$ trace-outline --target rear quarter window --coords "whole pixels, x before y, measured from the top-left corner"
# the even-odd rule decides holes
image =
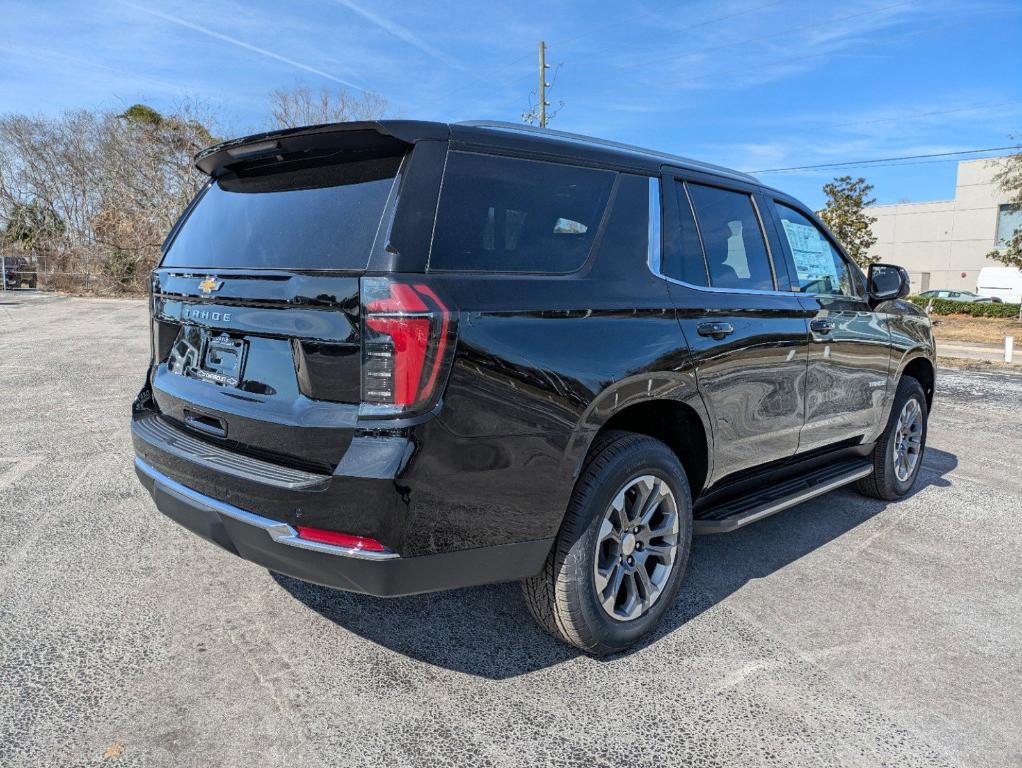
[[[448,157],[439,203],[429,265],[430,271],[464,271],[564,273],[576,270],[586,262],[605,211],[615,177],[615,172],[538,161],[451,151]]]

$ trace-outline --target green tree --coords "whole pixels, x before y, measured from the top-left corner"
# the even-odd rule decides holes
[[[1022,151],[1006,157],[1001,171],[995,175],[995,180],[1004,192],[1010,196],[1008,203],[1022,208]],[[986,255],[986,257],[1010,267],[1022,269],[1022,226],[1019,226],[1004,243]]]
[[[163,116],[156,110],[146,105],[138,103],[131,106],[118,116],[124,119],[135,124],[157,127],[163,123]]]
[[[861,177],[854,179],[849,176],[842,176],[825,185],[823,190],[827,197],[826,205],[819,215],[842,245],[848,254],[864,270],[872,263],[876,262],[878,257],[869,255],[869,250],[877,241],[870,226],[878,220],[867,214],[865,209],[875,203],[875,199],[869,196],[874,187]]]

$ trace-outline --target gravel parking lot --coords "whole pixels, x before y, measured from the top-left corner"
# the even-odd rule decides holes
[[[134,766],[533,765],[593,766],[738,765],[1022,766],[1022,374],[941,371],[926,460],[914,496],[890,505],[840,490],[727,536],[696,539],[684,593],[653,640],[628,655],[597,661],[556,643],[532,624],[514,584],[385,601],[339,593],[276,576],[207,544],[159,515],[134,476],[128,424],[130,402],[141,384],[148,349],[145,302],[61,298],[18,293],[0,296],[0,766],[130,765]]]

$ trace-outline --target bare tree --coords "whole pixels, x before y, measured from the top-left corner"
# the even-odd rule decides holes
[[[164,115],[144,105],[134,105],[123,113],[78,111],[51,118],[10,115],[0,116],[0,231],[4,240],[47,260],[50,271],[71,274],[87,273],[101,277],[100,286],[110,290],[138,290],[145,287],[146,276],[159,259],[161,240],[201,184],[204,177],[192,167],[194,153],[214,141],[208,117],[199,103],[185,101]]]
[[[159,262],[161,241],[206,178],[193,167],[195,152],[215,142],[213,112],[201,102],[186,99],[163,113],[139,103],[122,112],[77,110],[52,118],[14,114],[0,115],[0,247],[25,253],[47,263],[44,281],[77,290],[77,276],[89,274],[89,287],[112,291],[143,291],[149,272]],[[282,127],[380,117],[387,111],[387,101],[375,93],[353,94],[346,91],[315,91],[301,84],[290,90],[276,90],[270,97],[273,122]]]
[[[324,87],[317,92],[301,83],[288,90],[277,89],[270,94],[271,116],[276,128],[290,128],[327,123],[378,119],[383,117],[389,109],[385,98],[379,94],[367,91],[357,95],[343,89],[332,91]]]

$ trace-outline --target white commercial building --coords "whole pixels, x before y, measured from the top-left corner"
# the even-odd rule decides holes
[[[993,178],[1004,162],[1001,158],[959,161],[954,199],[937,201],[873,206],[866,211],[877,220],[871,229],[878,240],[871,252],[883,262],[904,266],[911,276],[913,293],[944,288],[976,291],[979,272],[983,267],[1004,266],[985,257],[1022,223],[1022,210],[1008,204],[1009,195],[1002,190]]]

